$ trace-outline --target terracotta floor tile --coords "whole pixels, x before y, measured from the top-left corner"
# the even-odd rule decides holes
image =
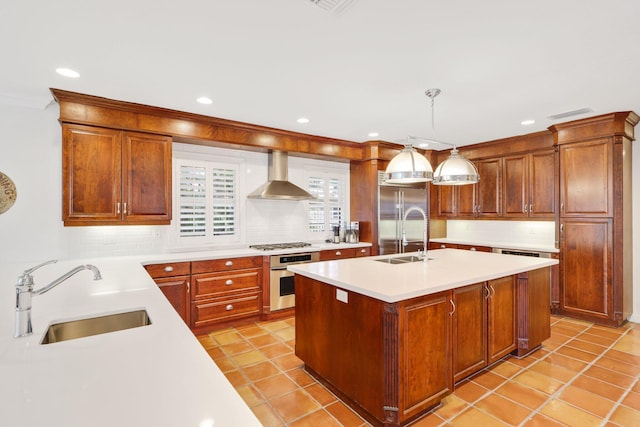
[[[581,372],[588,364],[570,357],[566,356],[557,353],[553,353],[546,357],[544,361],[551,364],[555,366],[560,366],[576,373]]]
[[[640,336],[634,336],[628,335],[621,338],[620,341],[615,344],[613,348],[616,350],[632,354],[636,356],[640,356]]]
[[[613,407],[615,402],[581,388],[571,385],[570,385],[558,396],[561,400],[599,417],[605,418]]]
[[[253,350],[248,352],[243,353],[232,356],[233,361],[239,366],[242,367],[262,362],[267,360],[263,353],[257,350]]]
[[[490,395],[475,403],[474,406],[481,409],[499,419],[510,425],[518,425],[527,418],[530,412],[528,409],[504,398],[496,394],[490,394]]]
[[[564,318],[555,323],[553,327],[558,326],[580,332],[584,331],[592,326],[592,323],[584,321],[581,321],[573,319]]]
[[[566,346],[570,347],[591,353],[597,354],[598,355],[604,352],[608,348],[597,344],[586,341],[583,341],[577,338],[566,343]]]
[[[560,354],[590,363],[598,356],[591,353],[569,347],[564,346],[556,350],[556,353]]]
[[[294,354],[293,353],[271,360],[284,371],[288,371],[292,369],[304,367],[304,363]]]
[[[338,400],[335,395],[334,395],[324,387],[317,383],[304,387],[304,390],[318,402],[321,406],[325,406],[334,402]]]
[[[564,383],[545,375],[532,371],[527,371],[517,375],[514,379],[514,381],[526,386],[530,387],[548,394],[554,394]]]
[[[565,383],[569,381],[576,375],[575,371],[550,363],[545,360],[543,360],[538,363],[532,366],[528,371],[537,372],[555,379]]]
[[[237,327],[236,331],[241,334],[244,338],[248,339],[260,336],[268,335],[268,331],[261,327],[255,324],[248,324],[250,325],[245,325]]]
[[[329,413],[323,409],[321,409],[305,416],[293,422],[288,424],[291,427],[320,427],[318,426],[327,427],[342,427],[342,425]]]
[[[492,391],[507,380],[503,377],[498,375],[490,371],[486,371],[476,376],[471,378],[472,381]]]
[[[554,325],[552,329],[552,335],[554,334],[558,334],[570,337],[574,337],[579,334],[582,330],[578,331],[578,330],[572,328],[568,328],[563,325]]]
[[[528,354],[527,357],[530,357],[536,359],[542,359],[548,355],[554,349],[546,348],[540,348]]]
[[[594,365],[607,369],[623,374],[628,375],[634,377],[638,377],[640,374],[640,366],[631,364],[608,357],[605,354],[605,356],[596,361]]]
[[[509,381],[495,391],[497,393],[533,410],[541,406],[548,398],[546,394],[529,387],[513,381]]]
[[[286,425],[284,423],[270,406],[266,404],[262,404],[257,406],[251,408],[251,409],[261,423],[263,427],[281,427]]]
[[[246,385],[240,386],[236,388],[237,391],[242,398],[249,407],[253,407],[265,403],[265,401],[262,395],[254,386],[248,384]]]
[[[291,328],[291,325],[285,321],[281,320],[276,320],[278,321],[274,321],[260,322],[259,326],[270,332],[274,332],[282,329],[286,329]]]
[[[222,357],[226,357],[226,356],[220,347],[213,347],[215,348],[211,348],[207,349],[207,353],[209,354],[212,359],[216,359]]]
[[[441,405],[434,412],[443,419],[447,420],[456,416],[468,407],[468,404],[463,400],[453,394],[447,396],[441,401]]]
[[[248,338],[248,340],[251,344],[257,348],[259,348],[274,344],[280,342],[270,334],[264,334],[264,335]]]
[[[620,351],[614,349],[610,349],[605,353],[605,357],[617,360],[636,366],[640,366],[640,357],[633,354]]]
[[[640,393],[630,391],[628,395],[623,400],[622,404],[630,408],[635,410],[640,411]]]
[[[243,340],[241,341],[229,344],[223,345],[220,347],[225,354],[229,355],[233,355],[247,352],[253,350],[253,346],[249,343]]]
[[[605,337],[598,335],[593,334],[588,330],[579,336],[582,341],[587,341],[607,347],[611,346],[615,342],[617,338]]]
[[[616,401],[624,394],[624,389],[588,376],[578,376],[572,383],[572,385],[582,388],[593,393],[614,401]]]
[[[514,364],[509,360],[504,360],[492,366],[490,369],[491,372],[499,375],[506,378],[510,378],[522,370],[521,366]]]
[[[519,358],[514,357],[508,360],[512,363],[523,368],[527,368],[532,364],[538,361],[538,359],[533,358],[529,357]]]
[[[546,405],[541,411],[544,414],[569,426],[582,427],[598,427],[601,420],[597,417],[573,406],[558,400],[553,400]]]
[[[636,378],[606,369],[596,365],[593,365],[585,371],[585,375],[595,378],[599,379],[606,382],[623,388],[627,388],[632,386],[635,379]]]
[[[470,403],[474,402],[484,395],[489,391],[487,388],[483,387],[472,381],[468,381],[455,387],[454,395]]]
[[[233,362],[233,361],[226,357],[222,357],[222,358],[215,359],[214,361],[219,368],[223,373],[238,369],[237,368],[236,366]]]
[[[443,425],[444,420],[435,413],[432,412],[421,418],[411,425],[411,427],[437,427]]]
[[[296,419],[300,418],[306,414],[319,410],[321,407],[311,396],[301,389],[297,389],[297,390],[269,400],[269,402],[276,412],[284,421],[288,423]]]
[[[587,331],[591,334],[607,337],[611,338],[616,339],[626,332],[626,328],[615,328],[597,325],[594,325]]]
[[[269,400],[293,391],[298,388],[296,384],[284,374],[280,374],[278,375],[261,380],[254,383],[255,387]]]
[[[566,427],[566,425],[538,413],[535,415],[525,423],[524,422],[523,427]]]
[[[610,418],[611,421],[621,426],[627,426],[631,427],[640,425],[640,411],[635,410],[631,408],[624,406],[618,406]]]
[[[273,334],[279,337],[284,341],[288,341],[294,339],[295,337],[295,330],[293,327],[289,327],[287,328],[286,328],[274,331]]]
[[[364,424],[364,420],[343,403],[341,401],[337,401],[325,407],[325,409],[337,419],[342,425],[347,426],[359,426]]]
[[[217,346],[217,343],[208,335],[199,335],[201,336],[197,336],[197,338],[200,343],[204,348],[208,350]]]
[[[247,384],[248,382],[246,378],[241,371],[237,370],[233,370],[224,373],[225,376],[234,387],[238,387]]]
[[[287,371],[286,374],[288,376],[301,387],[305,387],[311,384],[316,383],[315,379],[308,374],[302,367]]]
[[[484,412],[472,407],[470,407],[452,420],[452,424],[457,427],[502,427],[509,425],[499,420]]]
[[[285,344],[279,343],[273,344],[259,349],[266,357],[271,359],[280,357],[289,354],[293,353],[293,349]]]
[[[244,341],[242,335],[232,330],[226,330],[222,331],[219,331],[215,333],[210,334],[214,341],[223,346],[229,344]]]
[[[251,365],[244,368],[242,370],[247,377],[251,382],[255,382],[281,373],[281,370],[269,361],[265,361],[257,364]]]

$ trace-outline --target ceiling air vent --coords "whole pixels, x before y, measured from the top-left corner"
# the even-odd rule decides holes
[[[340,14],[352,4],[357,0],[308,0],[312,3],[316,5],[327,12],[334,14]]]
[[[546,117],[549,119],[554,120],[563,119],[568,117],[589,113],[594,111],[590,108],[582,108],[576,110],[560,113],[548,116]]]

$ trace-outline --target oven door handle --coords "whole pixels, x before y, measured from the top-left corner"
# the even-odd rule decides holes
[[[281,267],[271,267],[271,271],[278,271],[287,270],[287,267],[285,266]]]

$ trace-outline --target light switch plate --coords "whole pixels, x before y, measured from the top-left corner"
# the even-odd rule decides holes
[[[336,299],[339,301],[346,303],[348,303],[348,293],[345,291],[340,289],[336,289]]]

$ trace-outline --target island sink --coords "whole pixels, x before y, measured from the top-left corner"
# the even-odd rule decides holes
[[[146,310],[145,309],[120,313],[57,323],[50,325],[42,339],[41,344],[49,344],[117,331],[150,325],[151,321]]]
[[[424,261],[424,258],[421,258],[417,256],[411,255],[410,256],[396,257],[389,257],[378,259],[374,261],[392,264],[403,264],[421,261]],[[427,258],[427,260],[431,260],[433,258]]]

